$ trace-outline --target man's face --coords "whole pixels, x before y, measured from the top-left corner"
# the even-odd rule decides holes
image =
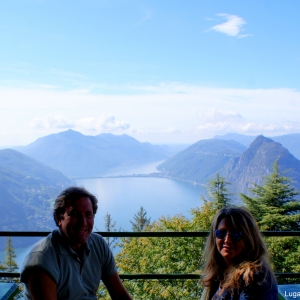
[[[75,201],[73,205],[67,206],[65,207],[65,211],[62,219],[57,222],[62,232],[67,238],[70,245],[75,250],[80,248],[82,244],[86,243],[89,236],[92,231],[94,223],[94,216],[92,204],[91,200],[87,197],[82,197]]]

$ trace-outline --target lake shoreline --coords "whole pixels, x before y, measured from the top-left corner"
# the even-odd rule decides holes
[[[153,172],[155,173],[145,174],[141,174],[121,175],[102,176],[86,177],[72,177],[73,180],[88,179],[95,179],[114,178],[162,178],[174,180],[189,183],[195,185],[201,186],[205,188],[208,186],[205,184],[190,180],[180,179],[182,178],[173,177],[166,173],[160,172]]]

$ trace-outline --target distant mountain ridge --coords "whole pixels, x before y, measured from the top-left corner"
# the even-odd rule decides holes
[[[251,136],[235,133],[228,133],[224,135],[217,135],[213,137],[213,139],[230,140],[234,140],[238,142],[246,147],[249,147],[252,142],[254,141],[257,136]]]
[[[300,159],[300,134],[298,133],[293,133],[295,134],[290,134],[278,136],[270,137],[273,140],[282,144],[282,146],[283,146],[288,149],[290,153],[294,155],[297,159]],[[247,147],[249,147],[252,142],[254,141],[257,136],[251,136],[234,133],[227,133],[229,134],[221,135],[217,135],[213,138],[215,139],[232,140],[234,140],[242,144]]]
[[[247,148],[235,141],[231,141],[212,139],[201,140],[167,160],[158,166],[157,169],[167,174],[172,177],[182,179],[203,183],[206,183],[207,179],[211,177],[230,160],[235,157],[238,157]]]
[[[232,185],[233,190],[247,194],[249,194],[249,187],[253,187],[252,183],[259,184],[259,185],[263,183],[263,176],[269,175],[272,171],[273,164],[278,158],[279,169],[282,171],[287,171],[284,175],[293,179],[293,185],[298,189],[300,189],[300,161],[297,159],[285,148],[281,144],[263,136],[259,136],[251,143],[250,147],[237,158],[230,161],[224,169],[220,170],[220,174],[226,178]]]
[[[139,164],[162,160],[168,158],[167,150],[163,147],[146,143],[142,143],[127,135],[100,134],[96,136],[87,136],[72,130],[68,130],[60,133],[53,134],[40,138],[33,143],[24,147],[18,148],[19,151],[32,157],[63,173],[68,176],[75,177],[84,177],[101,176],[110,169],[133,164]]]
[[[0,230],[4,231],[13,230],[18,231],[22,230],[43,231],[47,231],[54,227],[52,212],[52,202],[63,188],[75,184],[61,173],[23,154],[11,149],[0,150]]]
[[[262,183],[262,175],[269,175],[275,160],[279,158],[279,166],[281,170],[290,169],[287,174],[295,181],[295,186],[300,188],[300,172],[299,161],[284,147],[279,143],[263,136],[254,137],[237,134],[228,134],[217,139],[201,140],[171,157],[167,158],[168,147],[164,146],[159,146],[148,143],[142,143],[127,135],[102,134],[95,136],[86,136],[73,130],[57,133],[39,139],[33,143],[19,150],[33,157],[69,176],[78,177],[90,177],[103,176],[110,169],[161,160],[168,158],[156,168],[163,173],[159,175],[205,184],[218,172],[228,180],[232,182],[232,187],[234,191],[246,193],[251,183]],[[277,137],[287,143],[297,145],[300,134]],[[248,149],[245,145],[249,144]]]
[[[283,171],[288,170],[286,176],[290,177],[293,181],[293,185],[300,190],[300,161],[297,159],[285,148],[281,144],[263,136],[258,136],[250,145],[248,149],[242,145],[233,140],[220,140],[218,139],[204,140],[198,142],[159,165],[158,169],[165,173],[166,176],[206,184],[209,179],[213,178],[217,172],[226,178],[231,184],[230,188],[234,192],[241,192],[249,194],[249,189],[252,185],[251,183],[261,184],[263,180],[263,176],[270,174],[274,162],[277,158],[279,162],[279,169]]]

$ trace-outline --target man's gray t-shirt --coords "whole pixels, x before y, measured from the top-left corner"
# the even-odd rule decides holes
[[[80,266],[80,261],[77,254],[67,243],[58,228],[44,239],[35,245],[29,254],[25,259],[21,272],[21,280],[25,285],[25,294],[27,299],[31,299],[27,284],[28,274],[35,269],[39,269],[45,271],[54,280],[57,285],[57,299],[70,299],[74,300],[79,299],[83,300],[92,299],[97,299],[96,293],[101,279],[109,278],[117,272],[114,259],[112,253],[103,237],[92,232],[85,245],[83,258]]]

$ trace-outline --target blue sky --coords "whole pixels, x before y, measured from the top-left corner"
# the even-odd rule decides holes
[[[145,1],[133,0],[111,1],[11,0],[0,2],[0,146],[25,145],[42,136],[71,128],[85,134],[94,135],[104,132],[119,134],[126,133],[140,140],[155,143],[190,143],[219,134],[234,132],[251,135],[261,134],[272,136],[300,132],[299,114],[300,110],[300,43],[299,22],[300,1],[198,1],[159,0]]]

